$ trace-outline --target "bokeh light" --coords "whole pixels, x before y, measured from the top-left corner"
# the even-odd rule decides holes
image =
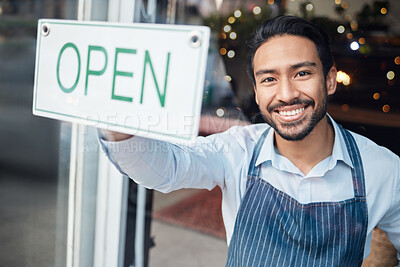
[[[237,38],[237,34],[235,32],[231,32],[229,35],[229,37],[233,40],[235,40]]]
[[[358,29],[358,23],[355,21],[351,21],[350,24],[350,26],[353,31],[357,31]]]
[[[346,28],[342,25],[341,25],[337,27],[337,32],[341,34],[344,33],[345,29]]]
[[[261,12],[261,8],[259,6],[255,6],[253,9],[253,13],[256,15],[259,15]]]
[[[236,10],[234,13],[234,16],[237,18],[241,17],[242,14],[240,10]]]
[[[225,113],[225,112],[224,108],[218,108],[216,111],[216,115],[219,117],[223,117]]]
[[[388,80],[393,80],[395,77],[395,73],[393,71],[389,71],[389,73],[388,71],[386,76]]]
[[[374,93],[373,96],[374,101],[375,100],[379,100],[380,98],[380,94],[378,93]]]
[[[386,113],[390,111],[390,106],[386,104],[386,106],[385,104],[382,108],[382,111]]]
[[[338,83],[342,83],[346,86],[350,84],[351,82],[350,76],[346,73],[342,71],[338,71],[337,74],[337,81]]]
[[[235,55],[235,51],[233,50],[229,50],[227,54],[227,55],[229,58],[233,58]]]
[[[314,9],[314,6],[310,3],[306,5],[306,10],[311,11]]]
[[[220,54],[223,55],[224,55],[228,52],[227,51],[225,48],[221,48],[220,50]]]
[[[235,18],[231,16],[231,17],[228,18],[228,23],[232,24],[237,20]]]
[[[350,47],[353,51],[358,50],[360,46],[359,46],[358,42],[354,41],[350,44]]]

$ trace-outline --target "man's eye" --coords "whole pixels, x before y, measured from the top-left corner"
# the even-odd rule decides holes
[[[262,82],[271,82],[275,81],[275,78],[271,77],[268,77],[264,79],[263,78]]]
[[[305,71],[301,71],[296,75],[300,77],[306,76],[312,74],[309,72]]]

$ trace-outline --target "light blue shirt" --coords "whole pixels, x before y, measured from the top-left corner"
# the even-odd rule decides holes
[[[195,143],[190,145],[173,144],[136,136],[124,141],[116,142],[109,142],[101,140],[103,147],[110,159],[121,172],[146,187],[166,193],[175,190],[186,188],[204,188],[210,190],[218,185],[223,192],[222,213],[227,235],[227,241],[229,245],[233,231],[236,215],[245,192],[247,174],[253,150],[259,137],[269,126],[265,124],[257,124],[243,127],[234,126],[225,132],[205,137],[198,137]],[[340,201],[354,197],[351,173],[353,166],[342,135],[336,123],[331,119],[334,128],[335,136],[332,155],[317,164],[306,176],[291,162],[277,152],[274,146],[274,132],[272,128],[268,134],[255,165],[261,165],[261,177],[278,189],[283,191],[302,203],[333,201]],[[372,235],[372,230],[377,226],[385,231],[398,252],[400,252],[400,162],[399,157],[385,148],[377,145],[365,137],[352,133],[359,148],[364,168],[368,214],[368,227],[364,258],[369,254]]]

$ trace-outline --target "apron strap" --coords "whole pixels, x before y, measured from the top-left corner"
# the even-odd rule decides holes
[[[248,174],[248,176],[259,176],[260,169],[255,167],[256,161],[258,157],[265,140],[265,139],[271,128],[269,126],[268,129],[265,130],[259,139],[253,151],[253,153],[249,167]]]
[[[352,176],[354,192],[355,197],[359,197],[366,198],[365,183],[364,174],[364,170],[359,150],[356,143],[354,138],[350,132],[339,125],[339,127],[344,138],[348,152],[354,167],[352,170]]]

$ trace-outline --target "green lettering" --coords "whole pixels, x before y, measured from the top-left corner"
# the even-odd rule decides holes
[[[146,49],[145,54],[145,60],[144,65],[143,76],[141,92],[141,98],[140,102],[142,105],[143,100],[143,96],[145,81],[146,69],[146,65],[149,64],[154,82],[156,87],[160,102],[160,103],[163,108],[165,104],[165,100],[167,85],[169,67],[170,56],[170,52],[168,52],[167,58],[166,69],[164,85],[164,90],[161,94],[158,84],[154,71],[152,63],[150,57],[149,53]]]
[[[114,71],[113,77],[112,94],[112,99],[130,102],[132,102],[132,98],[123,96],[115,95],[115,81],[117,74],[118,76],[133,77],[133,73],[129,72],[118,71],[117,68],[117,61],[118,55],[119,53],[123,53],[136,54],[136,50],[132,49],[116,48],[115,54]]]
[[[95,75],[99,76],[103,74],[105,71],[107,66],[108,60],[108,56],[106,51],[104,47],[98,46],[93,46],[89,45],[88,50],[88,56],[87,63],[85,87],[85,95],[87,95],[88,81],[89,74],[90,75]],[[90,59],[92,50],[99,51],[103,53],[105,58],[105,64],[101,70],[91,70],[89,69],[90,63]]]
[[[57,64],[57,80],[58,84],[62,90],[63,91],[66,93],[70,93],[75,90],[76,87],[79,80],[80,74],[81,63],[80,56],[78,49],[75,44],[71,43],[66,43],[61,49],[58,57]],[[78,61],[78,71],[77,76],[75,82],[72,87],[68,88],[64,87],[61,82],[59,73],[60,69],[60,63],[61,57],[64,51],[69,47],[73,48],[75,51],[77,55]]]

